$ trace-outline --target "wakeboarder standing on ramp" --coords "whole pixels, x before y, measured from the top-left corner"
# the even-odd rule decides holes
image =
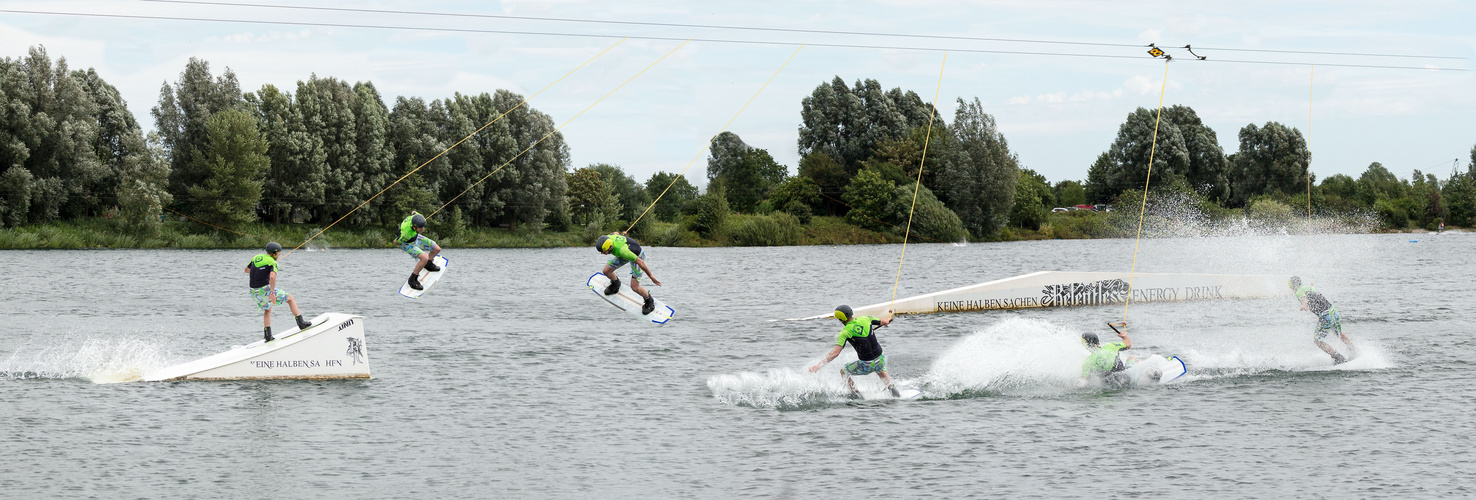
[[[250,276],[250,292],[260,310],[263,310],[264,342],[274,341],[271,328],[271,311],[272,305],[288,304],[299,328],[305,330],[312,325],[303,319],[295,300],[287,291],[276,288],[278,265],[276,259],[282,248],[278,242],[270,242],[265,246],[266,253],[256,255],[246,267],[244,272]]]

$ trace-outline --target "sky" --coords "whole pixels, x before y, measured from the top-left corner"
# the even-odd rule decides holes
[[[981,101],[1021,163],[1055,182],[1085,179],[1088,167],[1115,139],[1119,125],[1135,109],[1177,104],[1192,107],[1213,131],[1227,154],[1237,151],[1240,128],[1279,121],[1310,136],[1313,174],[1357,176],[1375,161],[1407,179],[1416,169],[1445,178],[1455,167],[1466,170],[1476,138],[1476,2],[1299,1],[1155,2],[1125,1],[863,1],[711,2],[546,0],[542,1],[362,1],[250,0],[189,2],[133,0],[0,1],[0,57],[19,58],[38,44],[74,69],[93,68],[119,91],[146,130],[163,83],[175,81],[191,57],[209,61],[213,73],[232,69],[246,92],[271,84],[288,91],[313,75],[374,84],[392,107],[397,96],[434,99],[506,89],[530,97],[529,104],[561,125],[575,168],[595,163],[617,164],[642,182],[658,171],[683,172],[697,185],[706,185],[706,141],[726,129],[795,171],[802,99],[837,76],[850,84],[864,78],[917,93],[951,123],[958,98]],[[1150,42],[1169,49],[1170,64],[1145,53]],[[400,12],[353,12],[326,9],[356,9]]]

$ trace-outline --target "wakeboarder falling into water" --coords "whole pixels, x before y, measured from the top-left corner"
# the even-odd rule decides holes
[[[295,300],[289,293],[276,287],[278,267],[276,258],[282,247],[278,242],[270,242],[265,246],[266,253],[256,255],[246,267],[244,272],[250,276],[250,292],[260,310],[263,310],[264,342],[274,341],[271,328],[271,306],[287,303],[294,316],[299,329],[305,330],[312,325],[303,319]]]
[[[885,356],[875,334],[875,329],[889,325],[893,319],[889,311],[888,317],[883,319],[866,316],[855,316],[851,307],[842,304],[835,311],[835,316],[844,326],[838,335],[836,344],[823,360],[809,368],[810,373],[814,373],[838,356],[848,341],[857,353],[858,360],[845,365],[841,371],[850,391],[849,395],[850,399],[860,399],[861,395],[855,386],[852,375],[863,375],[875,372],[885,384],[893,397],[900,397],[900,393],[887,373]]]
[[[1319,292],[1310,285],[1303,285],[1299,277],[1294,276],[1289,279],[1288,283],[1300,302],[1300,310],[1309,311],[1318,316],[1318,325],[1314,333],[1314,343],[1321,349],[1332,357],[1335,365],[1345,363],[1350,359],[1357,356],[1356,351],[1349,337],[1342,332],[1340,315],[1338,309]],[[1331,333],[1336,333],[1343,343],[1348,347],[1349,353],[1346,357],[1338,352],[1331,344],[1323,341]]]
[[[1118,329],[1109,322],[1109,325],[1123,342],[1113,342],[1103,345],[1095,333],[1088,332],[1082,334],[1082,341],[1091,353],[1083,363],[1078,386],[1085,386],[1088,381],[1093,378],[1100,378],[1106,383],[1117,385],[1125,385],[1126,381],[1120,374],[1126,367],[1120,356],[1120,351],[1130,349],[1132,345],[1131,340],[1125,332]],[[1120,323],[1124,330],[1126,330],[1126,323]]]

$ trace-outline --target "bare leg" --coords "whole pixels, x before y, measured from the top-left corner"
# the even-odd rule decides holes
[[[268,309],[263,311],[263,321],[264,327],[271,327],[271,322],[270,309]]]
[[[428,255],[426,261],[428,262],[432,261],[438,255],[442,248],[438,246],[440,245],[435,245]]]
[[[1315,340],[1314,342],[1318,347],[1331,356],[1337,357],[1338,354],[1334,347],[1327,343],[1320,340]]]
[[[426,263],[429,262],[431,254],[421,253],[417,258],[417,262],[413,269],[412,274],[413,274],[418,276],[421,271],[425,266]]]
[[[617,268],[607,265],[603,268],[602,273],[612,282],[618,281],[618,278],[616,277],[614,272]]]
[[[1350,354],[1356,356],[1357,349],[1353,345],[1350,338],[1345,334],[1340,333],[1340,338],[1350,351]]]
[[[853,395],[858,393],[853,380],[847,372],[842,368],[841,373],[850,391]]]
[[[649,298],[649,292],[645,288],[641,286],[637,278],[631,277],[631,288],[637,293],[644,298]]]
[[[301,315],[300,311],[295,301],[295,297],[289,297],[287,301],[290,309],[294,317]]]
[[[894,386],[894,382],[884,370],[882,371],[878,371],[877,373],[886,386],[890,388]]]

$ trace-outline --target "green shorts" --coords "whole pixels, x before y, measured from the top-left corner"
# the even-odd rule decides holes
[[[1321,341],[1331,333],[1341,337],[1341,321],[1340,314],[1335,306],[1319,316],[1318,326],[1314,334],[1314,341]]]
[[[276,302],[270,301],[270,285],[258,288],[254,288],[250,290],[251,294],[260,310],[267,311],[274,305],[279,305],[284,304],[292,297],[289,293],[279,287],[276,291]]]
[[[606,265],[612,268],[618,269],[628,264],[631,266],[630,278],[634,280],[640,280],[643,276],[643,272],[639,266],[630,261],[612,255]],[[636,256],[643,261],[647,260],[646,251],[642,247],[642,251]]]
[[[434,241],[421,235],[417,235],[415,239],[409,242],[401,242],[400,247],[412,257],[418,259],[420,255],[431,251],[437,246]]]
[[[881,371],[885,371],[886,367],[885,355],[881,355],[874,359],[869,361],[858,360],[847,364],[844,367],[845,372],[851,375],[864,375]]]

